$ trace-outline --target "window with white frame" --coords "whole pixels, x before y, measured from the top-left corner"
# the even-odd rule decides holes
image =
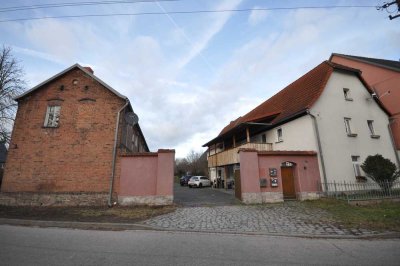
[[[350,93],[350,89],[346,88],[343,88],[343,91],[345,100],[349,101],[353,101],[353,100]]]
[[[344,119],[345,129],[348,136],[352,137],[356,137],[358,135],[356,134],[352,131],[352,129],[351,118],[347,118],[345,117]]]
[[[375,133],[374,125],[374,121],[372,120],[367,120],[368,127],[370,134],[371,138],[379,138],[380,136]]]
[[[350,157],[352,158],[352,160],[353,168],[355,176],[356,177],[358,181],[366,181],[366,178],[363,176],[360,165],[360,156],[356,156],[354,155]]]
[[[60,112],[61,106],[48,106],[44,123],[44,127],[57,127],[59,126]]]
[[[277,131],[277,142],[282,142],[283,141],[283,137],[282,128],[278,128]]]

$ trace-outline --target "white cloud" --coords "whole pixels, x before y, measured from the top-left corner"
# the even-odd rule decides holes
[[[233,14],[232,12],[227,12],[225,13],[220,13],[213,15],[207,23],[206,30],[202,33],[200,38],[195,42],[191,44],[191,48],[189,52],[178,62],[178,67],[182,68],[188,64],[191,60],[201,54],[202,51],[207,47],[209,43],[216,34],[221,31],[226,23]],[[242,0],[225,0],[215,8],[215,10],[232,9],[236,8],[240,4]]]
[[[269,13],[267,10],[256,10],[257,9],[261,8],[257,6],[253,8],[256,9],[254,10],[252,10],[250,14],[248,19],[248,23],[252,26],[254,26],[260,23],[266,19],[268,17]]]

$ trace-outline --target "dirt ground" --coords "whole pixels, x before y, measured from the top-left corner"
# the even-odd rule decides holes
[[[104,207],[19,207],[1,206],[0,204],[0,218],[24,219],[29,220],[60,221],[98,222],[121,223],[134,223],[174,211],[177,208],[174,206],[152,207],[143,206],[133,207],[124,207],[116,206],[112,208]]]

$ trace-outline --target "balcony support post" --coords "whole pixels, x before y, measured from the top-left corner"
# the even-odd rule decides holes
[[[251,142],[250,141],[250,136],[249,129],[247,126],[246,131],[247,143]]]

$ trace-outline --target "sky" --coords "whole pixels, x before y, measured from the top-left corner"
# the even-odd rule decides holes
[[[237,0],[198,0],[154,1],[38,9],[3,12],[2,8],[37,4],[87,2],[83,0],[41,0],[35,1],[13,0],[2,0],[0,6],[0,28],[1,44],[12,47],[15,58],[20,60],[26,74],[29,89],[76,63],[93,68],[96,76],[129,98],[151,151],[162,148],[175,149],[177,158],[185,157],[190,151],[201,152],[206,150],[201,146],[215,137],[229,122],[246,113],[325,60],[329,59],[331,52],[393,60],[400,60],[400,19],[389,20],[387,10],[379,11],[374,6],[383,5],[381,0],[312,1],[292,0],[273,1]],[[39,20],[5,21],[11,19],[98,14],[123,14],[147,13],[147,15],[134,15],[95,17],[56,18]],[[253,9],[245,12],[187,13],[176,14],[168,12],[206,10],[229,10],[233,9]],[[356,5],[373,6],[367,8],[331,8],[340,5],[352,6]],[[315,9],[271,9],[276,8],[311,7],[327,7]],[[254,10],[254,9],[271,8],[268,10]],[[393,6],[388,11],[395,11]]]

